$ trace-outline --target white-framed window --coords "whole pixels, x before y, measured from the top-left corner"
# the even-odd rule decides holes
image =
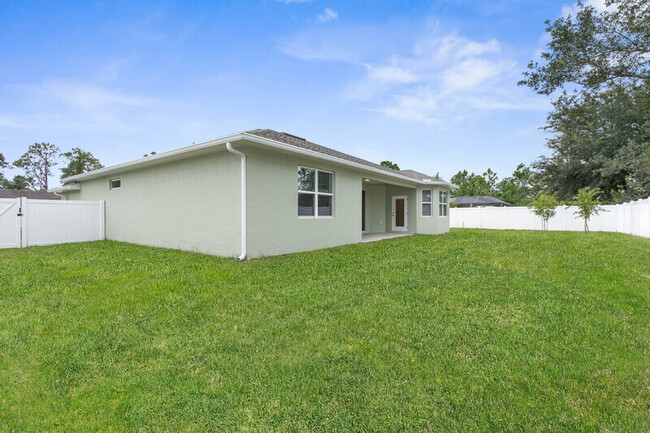
[[[333,217],[333,179],[334,175],[332,172],[305,167],[298,167],[298,217]]]
[[[116,189],[120,189],[121,187],[121,179],[119,178],[115,179],[111,179],[109,182],[109,189],[113,190]]]
[[[442,216],[446,217],[448,213],[448,192],[444,191],[439,191],[439,216],[444,217]]]
[[[423,189],[421,192],[422,203],[421,204],[421,216],[426,217],[432,217],[432,190]]]

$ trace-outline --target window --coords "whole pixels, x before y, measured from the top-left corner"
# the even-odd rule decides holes
[[[422,190],[422,208],[421,215],[424,217],[428,217],[432,216],[432,191],[430,190]]]
[[[329,217],[333,216],[333,173],[325,171],[302,167],[298,167],[298,217]]]
[[[109,182],[109,189],[113,190],[114,189],[120,189],[121,187],[121,179],[111,179]]]
[[[439,216],[447,216],[447,211],[448,203],[447,205],[448,197],[448,192],[444,191],[439,191]]]

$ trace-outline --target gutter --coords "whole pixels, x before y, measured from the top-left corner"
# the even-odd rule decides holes
[[[240,157],[241,179],[240,178],[241,186],[240,185],[241,194],[241,253],[238,259],[240,261],[245,259],[247,255],[247,168],[246,155],[243,153],[233,148],[230,142],[225,143],[227,151]]]
[[[69,184],[70,183],[66,184],[48,189],[48,192],[52,192],[58,195],[63,192],[73,191],[77,191],[81,190],[81,184],[79,183],[75,183]]]

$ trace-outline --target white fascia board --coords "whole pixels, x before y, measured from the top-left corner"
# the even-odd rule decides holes
[[[351,167],[367,172],[375,173],[413,183],[423,185],[429,185],[444,186],[451,189],[456,186],[445,181],[432,179],[422,180],[395,173],[390,172],[366,165],[307,149],[302,148],[252,134],[244,132],[240,132],[235,134],[162,153],[146,157],[81,174],[69,177],[64,180],[65,183],[90,179],[108,174],[112,172],[126,169],[141,164],[154,162],[162,159],[183,154],[202,149],[224,145],[228,142],[234,142],[242,140],[250,141],[290,152],[304,155],[319,159],[324,160]]]

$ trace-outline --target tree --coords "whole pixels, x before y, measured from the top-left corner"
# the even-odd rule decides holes
[[[598,215],[603,209],[600,207],[596,197],[599,192],[599,189],[592,189],[588,187],[580,189],[571,204],[579,208],[573,213],[584,220],[584,228],[585,232],[589,232],[588,223],[589,219],[594,215]]]
[[[5,181],[3,170],[8,167],[9,164],[6,161],[4,156],[1,152],[0,154],[0,187],[5,187],[1,185],[3,185]]]
[[[84,151],[77,147],[75,147],[71,151],[61,154],[67,159],[68,165],[61,170],[62,174],[61,179],[71,176],[102,168],[104,166],[89,152]]]
[[[33,179],[21,175],[17,175],[11,180],[7,179],[3,179],[2,184],[2,188],[7,189],[27,190],[33,182]]]
[[[535,215],[539,216],[542,220],[542,230],[547,232],[548,228],[548,220],[553,217],[556,213],[556,209],[558,203],[555,197],[551,195],[545,193],[541,193],[528,207]]]
[[[511,176],[503,179],[497,184],[497,188],[500,199],[515,206],[526,206],[534,199],[536,187],[532,169],[521,162],[517,167]]]
[[[490,194],[490,188],[488,183],[485,178],[474,173],[468,174],[467,170],[463,170],[454,175],[450,180],[452,184],[456,184],[459,188],[454,191],[454,196],[485,196]]]
[[[12,164],[17,167],[23,168],[27,175],[25,178],[31,179],[30,185],[36,189],[44,190],[48,190],[48,179],[52,173],[52,169],[57,163],[54,159],[60,155],[60,149],[55,145],[44,142],[40,143],[35,143],[29,146],[28,151]]]
[[[612,202],[650,196],[650,172],[644,164],[650,156],[650,27],[648,20],[650,5],[646,0],[606,0],[607,9],[601,12],[579,1],[576,16],[562,17],[551,23],[547,20],[547,31],[551,37],[547,51],[542,54],[542,64],[532,61],[519,84],[527,86],[541,94],[550,94],[559,89],[563,89],[547,119],[546,129],[555,135],[546,142],[553,154],[549,157],[541,157],[533,166],[548,190],[557,192],[560,199],[569,200],[583,187],[600,188],[602,200]]]
[[[626,201],[650,196],[650,171],[647,166],[650,155],[650,88],[650,84],[618,86],[595,94],[562,95],[554,104],[554,111],[548,115],[545,129],[556,134],[546,142],[552,152],[551,156],[541,158],[533,164],[542,181],[550,191],[556,192],[561,200],[570,200],[582,187],[600,188],[602,199],[606,202]]]
[[[650,80],[650,27],[648,20],[650,13],[650,4],[645,0],[605,0],[607,10],[599,12],[594,8],[578,1],[578,9],[575,17],[569,16],[559,18],[554,22],[546,21],[546,32],[550,34],[551,40],[548,44],[549,51],[541,54],[544,64],[532,61],[519,84],[527,86],[541,94],[549,94],[569,84],[574,84],[586,91],[596,91],[601,88],[627,81],[637,82]]]
[[[489,167],[486,172],[483,173],[483,179],[485,180],[488,187],[488,196],[492,196],[496,195],[496,183],[498,179],[497,173],[493,172]]]
[[[380,162],[380,165],[385,167],[390,168],[394,170],[398,170],[398,171],[400,170],[399,165],[390,161],[385,160]]]

